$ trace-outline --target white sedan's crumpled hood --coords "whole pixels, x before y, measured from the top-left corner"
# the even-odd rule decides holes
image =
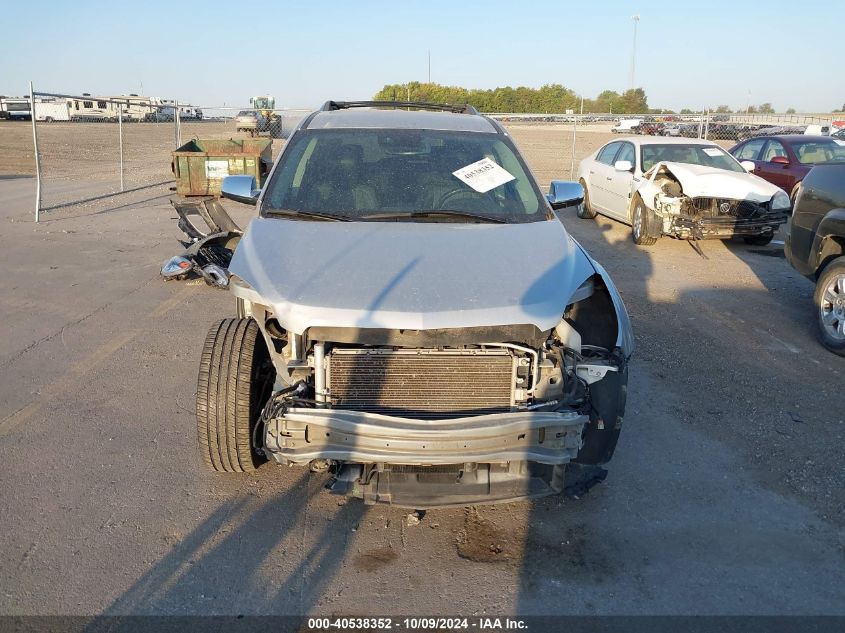
[[[268,304],[284,328],[299,333],[312,326],[402,329],[433,329],[522,324],[535,324],[542,332],[557,325],[571,296],[585,280],[596,273],[592,263],[557,220],[515,224],[418,223],[403,222],[330,222],[259,218],[253,219],[236,249],[229,270],[249,285],[263,303]]]
[[[692,198],[705,197],[741,200],[748,200],[759,203],[768,202],[780,188],[751,173],[743,172],[735,172],[694,164],[671,162],[660,162],[654,168],[656,173],[662,168],[670,172],[680,182],[684,195]]]

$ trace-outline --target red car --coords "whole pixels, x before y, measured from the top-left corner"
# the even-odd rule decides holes
[[[790,198],[794,200],[798,184],[815,164],[832,161],[845,161],[845,145],[827,136],[792,134],[753,137],[734,146],[728,151],[739,161],[753,161],[755,165],[754,174],[780,187],[790,194]]]

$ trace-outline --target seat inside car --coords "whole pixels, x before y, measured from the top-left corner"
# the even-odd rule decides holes
[[[321,151],[310,160],[305,176],[313,182],[306,190],[310,192],[308,203],[308,209],[325,213],[343,213],[367,211],[377,211],[378,203],[374,188],[365,178],[362,146],[347,144],[322,145]]]

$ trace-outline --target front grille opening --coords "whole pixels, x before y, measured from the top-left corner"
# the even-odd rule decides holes
[[[440,419],[505,412],[512,409],[516,363],[514,358],[507,350],[436,350],[338,349],[329,354],[328,383],[331,403],[334,408],[345,409],[403,417],[430,419]]]

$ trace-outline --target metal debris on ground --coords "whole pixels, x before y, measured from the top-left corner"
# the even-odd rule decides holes
[[[185,249],[182,253],[171,258],[162,266],[161,273],[165,280],[177,279],[181,280],[193,275],[200,277],[209,285],[219,288],[227,288],[229,280],[228,267],[235,248],[243,233],[239,226],[233,221],[217,198],[190,199],[172,198],[171,203],[179,216],[178,225],[188,240],[179,240]],[[197,226],[197,218],[201,218],[208,228]]]

